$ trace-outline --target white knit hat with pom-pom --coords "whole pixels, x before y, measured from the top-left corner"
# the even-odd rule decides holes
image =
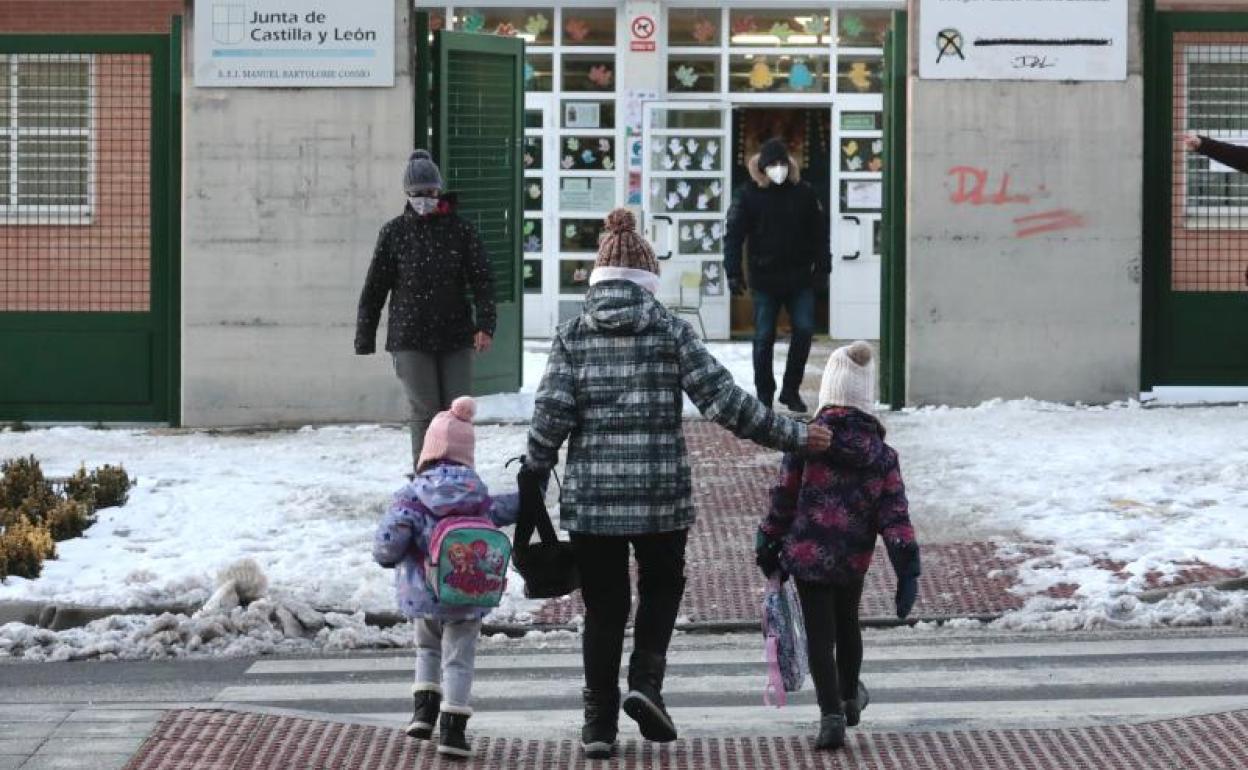
[[[875,356],[872,347],[866,342],[859,341],[837,349],[830,356],[823,375],[819,394],[818,411],[828,406],[851,407],[869,414],[874,410],[876,385]]]
[[[472,468],[475,463],[475,434],[472,422],[475,415],[476,405],[474,399],[466,396],[455,399],[452,403],[450,410],[438,413],[433,419],[425,435],[417,469],[422,469],[430,463],[440,460],[449,460]]]

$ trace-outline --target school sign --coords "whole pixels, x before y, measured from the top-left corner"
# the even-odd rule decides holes
[[[392,0],[358,0],[348,3],[337,0],[196,0],[195,53],[195,85],[202,87],[388,87],[394,85],[394,9]]]

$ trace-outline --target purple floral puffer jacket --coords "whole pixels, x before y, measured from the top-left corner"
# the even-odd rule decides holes
[[[885,429],[875,418],[854,408],[826,407],[815,419],[833,433],[831,448],[811,458],[791,453],[784,455],[779,481],[771,492],[771,509],[759,528],[766,539],[782,542],[781,565],[789,575],[806,582],[842,585],[861,579],[869,569],[877,536],[882,536],[898,579],[920,574],[919,551],[908,513],[908,504],[896,452],[884,442]]]
[[[396,593],[399,610],[409,618],[428,618],[444,621],[479,619],[487,615],[491,608],[440,605],[428,586],[425,571],[428,547],[433,530],[442,518],[449,516],[484,516],[498,526],[514,525],[519,511],[519,495],[511,494],[491,498],[486,485],[471,467],[443,461],[417,474],[413,481],[398,491],[374,535],[373,559],[385,568],[396,567]]]

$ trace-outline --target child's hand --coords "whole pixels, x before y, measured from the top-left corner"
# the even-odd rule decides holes
[[[783,570],[780,560],[780,553],[783,545],[780,541],[769,538],[761,529],[756,535],[755,551],[756,555],[756,563],[765,577],[769,578],[773,575]]]
[[[918,576],[909,576],[899,580],[895,599],[897,618],[904,619],[910,614],[917,599],[918,585]]]
[[[817,453],[825,451],[830,447],[832,436],[832,432],[824,426],[816,423],[813,423],[808,426],[808,433],[806,445],[806,449],[812,453]]]

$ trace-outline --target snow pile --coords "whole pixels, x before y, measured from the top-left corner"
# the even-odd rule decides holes
[[[1177,590],[1157,603],[1147,603],[1130,594],[1107,595],[1082,598],[1074,602],[1036,597],[1030,600],[1022,609],[1008,614],[990,624],[991,628],[1020,631],[1074,631],[1160,627],[1235,626],[1248,628],[1248,591],[1219,591],[1208,587]]]

